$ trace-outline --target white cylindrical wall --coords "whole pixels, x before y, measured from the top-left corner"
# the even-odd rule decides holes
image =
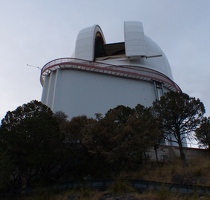
[[[113,108],[119,105],[123,105],[131,107],[135,107],[137,104],[141,104],[147,107],[152,105],[152,103],[156,98],[154,84],[151,82],[118,77],[112,76],[96,73],[74,70],[62,69],[57,69],[56,73],[52,73],[45,77],[45,82],[43,92],[43,98],[42,102],[46,104],[51,107],[54,112],[59,111],[64,111],[69,117],[69,118],[80,115],[86,115],[93,118],[95,113],[100,113],[104,114],[111,108]]]

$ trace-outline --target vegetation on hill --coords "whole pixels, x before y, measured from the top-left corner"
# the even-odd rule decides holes
[[[196,130],[196,135],[198,140],[208,147],[208,142],[209,130],[207,121],[203,116],[205,111],[204,106],[199,99],[192,98],[183,93],[170,92],[162,96],[159,101],[155,101],[152,107],[146,108],[140,104],[133,108],[120,105],[110,110],[103,116],[97,113],[95,119],[85,116],[78,116],[68,120],[68,117],[61,111],[54,113],[45,105],[40,102],[35,100],[23,105],[12,111],[8,111],[1,124],[0,131],[0,189],[5,189],[9,191],[21,191],[23,192],[32,187],[57,185],[71,181],[77,181],[123,177],[126,179],[138,179],[178,183],[182,184],[189,183],[197,185],[205,185],[209,186],[208,179],[204,179],[203,175],[208,178],[208,172],[209,163],[201,168],[197,167],[191,171],[194,163],[187,163],[182,148],[181,141],[188,136],[190,132]],[[179,144],[180,152],[180,156],[185,165],[177,165],[174,160],[172,163],[163,163],[149,162],[148,158],[146,154],[149,149],[154,148],[164,140],[174,141]],[[196,179],[192,178],[197,174]]]
[[[76,199],[85,200],[89,199],[94,200],[110,200],[114,199],[125,200],[171,200],[175,199],[184,200],[210,200],[210,195],[206,194],[196,193],[196,186],[201,185],[210,187],[210,158],[196,158],[189,162],[187,167],[183,165],[182,161],[178,159],[171,162],[163,163],[149,162],[136,171],[122,171],[112,184],[104,191],[98,191],[84,186],[77,189],[73,189],[59,190],[54,191],[50,189],[48,190],[39,190],[32,195],[21,198],[23,200],[71,200]],[[160,190],[146,190],[140,192],[131,186],[128,181],[130,179],[138,179],[142,180],[162,182],[163,184]],[[172,191],[165,187],[164,183],[173,183],[187,186],[193,184],[195,185],[193,192],[189,193],[183,193]]]

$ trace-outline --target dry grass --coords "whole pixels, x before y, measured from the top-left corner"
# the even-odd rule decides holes
[[[77,191],[68,191],[58,195],[53,195],[48,198],[45,199],[47,200],[103,200],[113,200],[117,199],[122,200],[126,200],[130,199],[135,200],[210,200],[210,197],[206,197],[204,196],[200,197],[195,194],[193,195],[183,195],[175,193],[173,193],[167,190],[163,187],[160,191],[146,191],[142,194],[135,192],[115,194],[110,191],[109,190],[104,192],[94,191],[89,191],[87,196]],[[26,198],[20,199],[23,200],[41,200],[46,198],[41,198],[37,196],[36,197]]]
[[[137,179],[150,181],[154,181],[166,183],[177,183],[182,184],[184,183],[197,185],[202,186],[210,186],[210,158],[197,158],[189,162],[187,166],[183,164],[180,160],[176,160],[172,162],[158,164],[154,162],[149,162],[140,169],[136,171],[128,172],[122,172],[119,177],[113,185],[106,192],[93,191],[87,188],[82,188],[79,190],[74,191],[70,190],[56,195],[50,195],[50,192],[44,193],[39,193],[29,198],[25,198],[22,200],[72,200],[70,199],[79,200],[97,200],[107,195],[110,196],[109,200],[116,199],[121,199],[122,194],[129,194],[133,199],[146,200],[198,200],[196,199],[205,200],[210,200],[210,197],[198,197],[197,194],[192,195],[188,196],[184,196],[180,194],[173,193],[167,190],[163,187],[160,191],[146,191],[140,194],[133,189],[125,180],[132,179]]]
[[[140,170],[131,172],[122,172],[120,175],[121,178],[128,179],[138,179],[143,180],[160,182],[169,183],[177,183],[184,184],[182,183],[193,184],[203,186],[210,186],[210,158],[196,158],[195,160],[189,161],[187,166],[182,163],[179,159],[172,161],[174,162],[163,163],[149,162],[143,166]]]
[[[103,197],[104,192],[102,192],[86,189],[87,190],[82,189],[80,190],[68,190],[63,192],[59,194],[48,194],[48,192],[46,193],[39,194],[39,193],[29,197],[20,198],[19,200],[72,200],[70,199],[79,200],[98,200],[102,195]]]

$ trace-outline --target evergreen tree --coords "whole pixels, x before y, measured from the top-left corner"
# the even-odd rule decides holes
[[[171,92],[166,93],[159,99],[161,100],[156,100],[153,104],[153,109],[154,115],[159,123],[159,127],[160,127],[165,137],[168,141],[177,143],[179,147],[181,159],[186,163],[186,158],[183,149],[183,140],[187,137],[189,137],[192,132],[196,130],[198,126],[199,126],[205,112],[205,109],[203,104],[200,100],[181,92],[175,92],[171,91]]]
[[[39,178],[46,184],[52,181],[52,176],[51,172],[57,167],[58,161],[61,157],[62,144],[63,138],[59,130],[59,125],[50,108],[38,101],[35,100],[28,103],[18,107],[15,111],[8,111],[6,115],[2,120],[0,135],[0,153],[4,155],[5,162],[9,165],[11,174],[10,175],[12,183],[17,186],[27,187],[34,180]]]
[[[196,129],[195,134],[196,138],[199,142],[200,145],[201,143],[201,145],[209,150],[209,156],[210,154],[210,117],[207,118],[206,116],[202,121],[202,122],[199,128]]]

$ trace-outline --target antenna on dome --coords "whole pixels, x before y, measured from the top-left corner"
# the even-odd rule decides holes
[[[41,68],[37,66],[27,64],[27,66],[32,67],[39,68],[37,69],[41,70]]]
[[[146,59],[156,57],[161,57],[163,55],[153,55],[149,56],[146,56]]]

